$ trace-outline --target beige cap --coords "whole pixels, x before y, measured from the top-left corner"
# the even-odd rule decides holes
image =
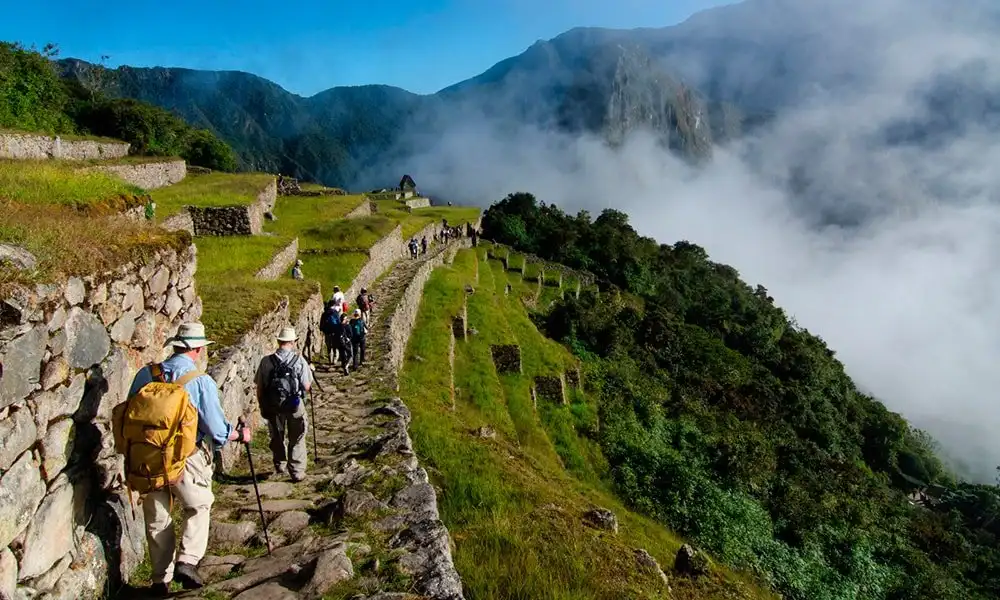
[[[205,332],[204,325],[199,322],[183,323],[179,328],[176,335],[166,341],[175,348],[190,350],[214,344],[215,342],[207,339]]]
[[[279,333],[277,339],[280,342],[289,342],[297,340],[297,335],[294,327],[283,327]]]

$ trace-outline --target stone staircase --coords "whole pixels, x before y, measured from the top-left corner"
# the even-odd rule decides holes
[[[220,598],[285,600],[329,597],[380,600],[415,598],[462,600],[461,583],[452,561],[449,535],[439,518],[435,491],[417,460],[407,431],[411,413],[394,394],[397,375],[389,361],[391,340],[390,323],[405,290],[423,263],[448,250],[438,246],[419,259],[402,258],[371,290],[376,298],[364,367],[346,376],[336,367],[319,358],[309,413],[310,429],[316,423],[316,460],[313,453],[313,430],[307,430],[310,463],[306,479],[293,485],[286,475],[275,476],[264,430],[251,446],[272,552],[268,555],[245,455],[236,469],[216,482],[209,552],[199,567],[208,585],[200,591],[183,593],[177,597],[216,600]]]

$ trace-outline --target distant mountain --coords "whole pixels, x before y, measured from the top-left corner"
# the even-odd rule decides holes
[[[96,66],[77,60],[61,61],[66,76],[100,81],[107,92],[140,99],[168,108],[195,125],[213,130],[238,151],[242,168],[273,170],[334,185],[376,185],[395,180],[400,174],[373,172],[380,181],[358,181],[361,172],[372,178],[373,168],[407,156],[418,145],[426,149],[451,122],[465,117],[511,125],[532,125],[550,130],[598,133],[614,145],[639,128],[654,132],[663,144],[688,159],[709,157],[714,146],[737,138],[807,98],[868,86],[879,73],[871,65],[873,50],[891,42],[883,38],[875,17],[857,18],[850,7],[832,0],[751,0],[705,11],[674,27],[627,30],[576,28],[548,41],[538,41],[520,55],[501,61],[483,73],[428,96],[387,86],[336,87],[306,99],[249,73],[122,67],[95,77]],[[952,116],[965,117],[968,105],[997,114],[997,95],[984,91],[971,100],[963,94],[933,94],[933,120],[901,123],[885,136],[913,141],[934,127],[943,132],[955,127]],[[996,18],[997,10],[980,0],[963,0],[965,4]],[[932,5],[947,15],[948,4],[941,0],[918,0],[922,9]],[[900,7],[878,5],[888,16],[899,13]]]

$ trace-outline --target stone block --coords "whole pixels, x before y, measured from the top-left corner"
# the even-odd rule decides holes
[[[0,409],[19,401],[28,396],[40,382],[42,361],[48,340],[47,327],[32,327],[8,344],[0,359],[3,369],[0,375]]]
[[[73,536],[74,498],[73,488],[65,474],[53,484],[52,490],[42,501],[28,527],[22,556],[19,568],[19,580],[37,577],[45,573],[61,558],[74,549]]]
[[[521,373],[521,354],[519,345],[491,345],[491,352],[493,361],[498,374]]]
[[[33,416],[26,406],[22,404],[17,410],[13,410],[5,419],[0,420],[0,472],[5,471],[11,467],[22,453],[34,445],[37,438],[37,428]]]
[[[71,367],[82,369],[100,363],[110,350],[110,339],[103,323],[92,314],[86,312],[75,306],[70,312],[65,327],[67,338],[65,354]]]
[[[564,378],[561,376],[538,376],[534,378],[534,386],[537,398],[557,404],[567,404]]]
[[[566,382],[568,386],[575,389],[580,387],[581,379],[581,371],[579,366],[578,366],[567,371],[565,375],[566,379]]]
[[[45,495],[46,488],[40,474],[38,463],[34,459],[31,452],[25,452],[17,460],[0,478],[0,547],[5,547],[28,526],[39,504]]]

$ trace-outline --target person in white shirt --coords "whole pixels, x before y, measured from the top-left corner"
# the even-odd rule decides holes
[[[340,290],[339,286],[334,286],[333,290],[333,294],[331,298],[330,303],[339,311],[345,299],[344,293]]]

